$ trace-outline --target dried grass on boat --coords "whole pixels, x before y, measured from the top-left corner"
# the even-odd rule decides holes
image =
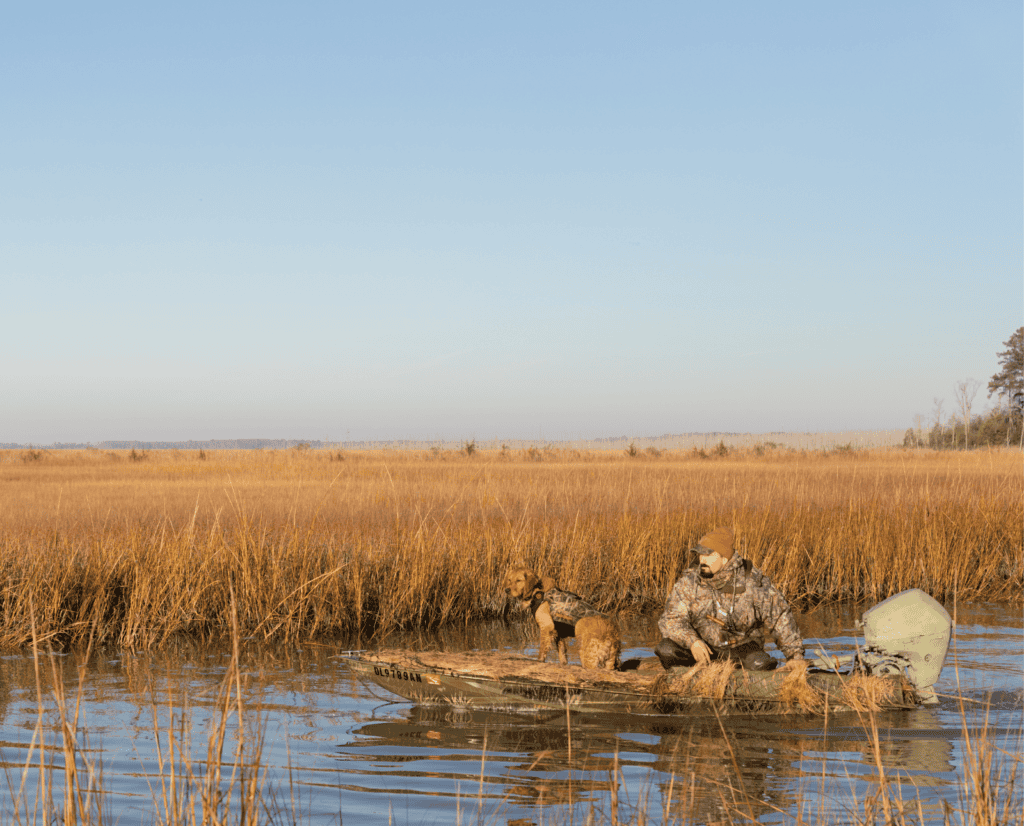
[[[843,681],[842,703],[859,712],[873,712],[903,704],[907,693],[913,689],[904,680],[885,679],[869,675],[854,675]]]
[[[778,688],[778,698],[783,704],[811,712],[818,712],[824,709],[827,696],[808,682],[808,663],[804,660],[795,660],[790,663],[784,678]]]
[[[383,650],[375,653],[374,658],[400,669],[416,670],[433,669],[464,675],[470,675],[499,680],[506,679],[530,679],[551,684],[584,687],[610,684],[632,688],[646,689],[653,681],[655,677],[640,677],[634,672],[615,672],[604,669],[586,669],[580,666],[543,662],[517,654],[501,652],[471,652],[463,653],[441,652],[411,652],[403,650]]]
[[[677,696],[716,700],[725,699],[729,686],[730,679],[737,667],[731,660],[722,660],[692,667],[680,674],[666,675],[657,681],[653,687],[653,691],[658,694],[672,694]]]

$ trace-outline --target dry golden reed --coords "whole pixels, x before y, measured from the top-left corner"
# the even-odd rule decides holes
[[[738,452],[707,458],[688,452],[630,457],[621,452],[544,451],[412,452],[230,451],[150,451],[131,459],[128,452],[52,451],[26,462],[18,451],[0,452],[0,645],[26,645],[34,612],[40,640],[63,644],[86,639],[134,648],[154,647],[180,634],[202,637],[225,634],[232,589],[242,635],[259,638],[302,639],[341,634],[379,642],[398,629],[470,622],[507,610],[499,579],[509,566],[522,561],[609,610],[648,610],[661,604],[688,561],[685,550],[715,525],[734,528],[740,548],[794,601],[805,604],[835,599],[875,600],[917,586],[941,599],[1020,600],[1024,581],[1021,453],[1012,451]]]
[[[808,666],[806,661],[795,661],[785,675],[777,694],[782,703],[810,711],[817,712],[824,710],[826,703],[826,697],[824,693],[816,690],[810,685],[807,678]]]
[[[731,678],[736,671],[736,664],[729,659],[695,666],[684,671],[681,675],[665,678],[665,689],[674,694],[720,700],[725,697]]]

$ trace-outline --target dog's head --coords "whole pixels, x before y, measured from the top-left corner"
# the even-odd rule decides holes
[[[534,571],[524,567],[517,567],[509,570],[503,579],[502,586],[509,597],[528,603],[537,591],[544,591],[554,586],[549,577],[540,578]]]

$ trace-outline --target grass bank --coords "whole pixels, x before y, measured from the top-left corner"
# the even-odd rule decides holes
[[[715,525],[734,528],[740,547],[792,600],[808,604],[833,599],[877,600],[909,587],[921,587],[939,599],[1020,600],[1024,584],[1024,503],[1021,456],[1018,451],[792,451],[766,445],[742,451],[723,450],[582,452],[545,450],[360,452],[316,451],[0,451],[0,646],[29,645],[34,617],[38,641],[60,645],[86,640],[134,648],[154,647],[176,635],[215,636],[227,632],[232,592],[242,635],[293,640],[340,634],[378,641],[399,628],[472,622],[507,610],[497,584],[508,565],[525,562],[612,611],[648,610],[661,603],[686,562],[684,550]]]

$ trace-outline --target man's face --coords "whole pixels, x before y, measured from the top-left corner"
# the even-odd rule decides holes
[[[700,566],[699,569],[700,576],[704,578],[711,578],[723,568],[726,560],[716,552],[706,554],[700,554],[699,559]]]

